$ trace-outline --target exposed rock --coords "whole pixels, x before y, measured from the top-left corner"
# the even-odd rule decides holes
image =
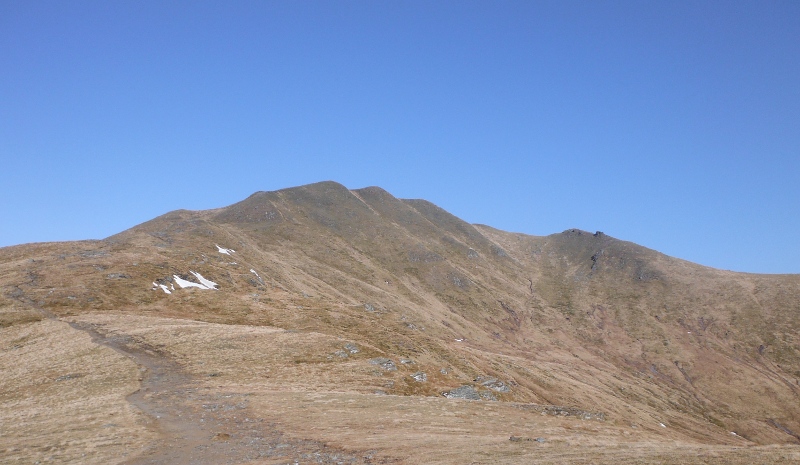
[[[565,416],[578,417],[587,420],[592,420],[605,421],[605,414],[601,412],[591,412],[572,407],[568,407],[552,405],[524,404],[515,404],[514,407],[524,410],[528,410],[554,416]]]
[[[359,351],[358,347],[354,344],[350,343],[348,343],[344,345],[344,349],[345,349],[351,353],[351,354],[355,354],[359,352]]]
[[[107,278],[112,279],[129,279],[130,277],[129,275],[122,273],[111,273],[107,275]]]
[[[533,442],[533,441],[541,443],[545,442],[545,439],[540,437],[535,438],[535,439],[528,437],[511,436],[509,439],[512,442]]]
[[[397,367],[393,361],[387,358],[382,357],[378,357],[370,360],[371,364],[379,366],[387,371],[396,371]]]
[[[495,378],[478,376],[480,377],[475,378],[474,381],[479,383],[483,386],[492,390],[499,392],[505,393],[510,391],[510,389],[504,382],[499,380]]]
[[[598,263],[598,261],[603,254],[605,252],[601,249],[600,251],[592,255],[590,258],[592,262],[591,271],[596,271]]]
[[[475,388],[469,385],[464,385],[449,391],[442,393],[443,396],[447,398],[454,399],[481,400],[481,396]]]
[[[413,263],[421,262],[424,263],[431,263],[445,260],[441,256],[434,252],[428,250],[423,247],[419,247],[417,250],[409,251],[408,254],[408,260]]]

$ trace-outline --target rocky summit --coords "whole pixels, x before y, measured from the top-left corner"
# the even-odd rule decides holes
[[[174,211],[103,240],[19,245],[0,249],[0,461],[5,463],[248,464],[311,463],[506,463],[711,464],[800,463],[800,275],[758,275],[717,270],[681,260],[604,234],[573,229],[541,238],[467,223],[427,201],[398,199],[378,187],[351,190],[332,181],[272,192],[259,192],[236,204],[211,211]]]

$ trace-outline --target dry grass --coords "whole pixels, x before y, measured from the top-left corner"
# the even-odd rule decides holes
[[[408,463],[607,463],[675,464],[684,463],[780,463],[800,458],[800,448],[794,446],[774,447],[756,447],[742,439],[728,441],[731,445],[716,445],[688,440],[683,434],[641,423],[635,426],[610,419],[606,421],[548,415],[518,403],[454,400],[438,396],[411,396],[381,395],[370,392],[397,381],[396,373],[381,371],[369,363],[368,355],[332,359],[328,357],[348,342],[320,334],[291,332],[280,329],[237,325],[233,326],[185,320],[125,315],[84,315],[73,320],[94,325],[100,332],[118,337],[126,336],[175,360],[197,380],[199,388],[207,397],[221,394],[248,399],[247,415],[272,424],[289,437],[315,441],[348,451],[359,451],[378,459]],[[225,434],[236,434],[235,430],[225,430]]]
[[[602,235],[573,231],[540,238],[472,226],[424,201],[401,201],[376,187],[352,192],[330,182],[317,185],[257,195],[231,207],[205,212],[173,212],[103,241],[27,245],[0,249],[0,327],[3,460],[111,463],[139,453],[144,443],[165,445],[175,430],[158,429],[124,400],[140,383],[135,353],[129,359],[63,323],[71,320],[95,329],[102,337],[127,341],[118,350],[139,349],[181,371],[168,396],[194,388],[205,397],[248,396],[247,414],[273,425],[271,448],[282,444],[299,454],[321,453],[323,442],[350,458],[420,463],[784,463],[798,459],[800,421],[800,275],[759,276],[708,269]],[[193,270],[219,283],[219,292],[183,288],[167,295],[151,283],[169,283]],[[229,431],[194,430],[196,438],[234,444],[248,425],[222,411],[217,419]],[[604,415],[604,421],[547,415],[519,405],[555,405]],[[499,402],[445,400],[441,392],[469,384]],[[187,397],[175,403],[174,427],[180,427],[181,408],[196,419],[204,412]],[[509,392],[492,391],[479,380],[491,377],[504,382]],[[398,370],[387,370],[369,361],[379,357],[393,360]],[[274,455],[261,463],[286,463],[292,455]],[[232,256],[218,253],[216,244],[237,250]],[[425,383],[410,377],[424,371]]]
[[[7,463],[86,463],[107,464],[135,454],[156,436],[144,427],[144,418],[124,398],[139,387],[140,372],[135,363],[110,349],[92,343],[90,337],[62,322],[45,320],[37,323],[20,324],[0,329],[0,372],[3,378],[0,388],[0,423],[2,430],[0,437],[0,461]]]

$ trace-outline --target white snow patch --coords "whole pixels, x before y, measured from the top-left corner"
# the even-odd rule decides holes
[[[205,278],[199,273],[193,271],[189,271],[207,288],[213,290],[217,290],[217,288],[218,284]]]
[[[250,269],[250,273],[251,272],[254,274],[260,279],[260,277],[257,272],[253,269]]]
[[[733,432],[730,432],[731,435],[738,436],[737,433],[732,431]]]
[[[231,249],[224,248],[216,244],[215,244],[218,249],[218,252],[224,254],[231,255],[231,253],[235,253],[235,250]]]
[[[173,275],[176,284],[181,288],[194,287],[207,290],[210,288],[204,286],[204,285],[185,280],[181,278],[176,275]]]
[[[660,426],[664,428],[666,428],[666,425],[662,423],[659,423]]]
[[[156,290],[160,287],[166,294],[171,294],[170,290],[164,285],[156,283],[157,282],[152,282],[153,286],[154,287],[150,290]]]

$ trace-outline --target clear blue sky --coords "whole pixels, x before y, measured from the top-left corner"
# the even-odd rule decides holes
[[[176,208],[205,209],[229,205],[259,190],[272,190],[331,179],[354,189],[377,184],[401,198],[426,198],[468,221],[541,236],[574,227],[598,231],[704,265],[740,271],[783,273],[800,271],[800,1],[575,2],[291,1],[218,2],[0,0],[0,246],[29,242],[103,238]]]

